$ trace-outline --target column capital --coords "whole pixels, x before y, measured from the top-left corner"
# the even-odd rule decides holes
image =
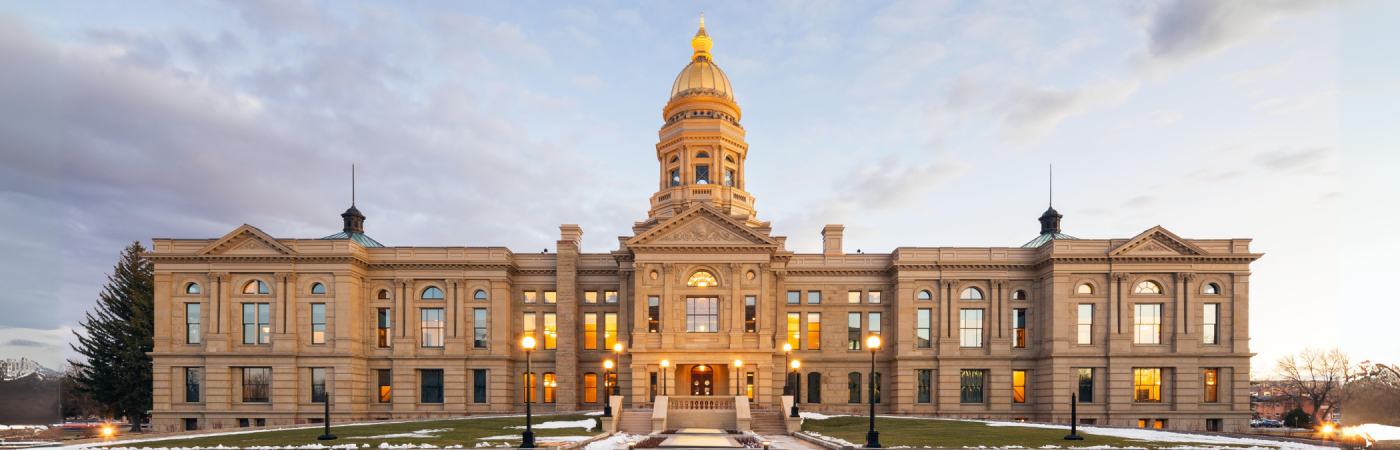
[[[1175,277],[1177,281],[1182,281],[1191,282],[1195,280],[1198,276],[1195,272],[1179,272],[1174,274],[1174,278]]]
[[[222,282],[228,282],[230,275],[228,272],[209,272],[208,276],[210,280]]]
[[[1111,274],[1111,279],[1114,281],[1123,281],[1131,277],[1132,275],[1131,273],[1121,272],[1115,272]]]
[[[396,287],[407,287],[411,285],[415,280],[411,278],[395,278],[394,283]]]
[[[295,273],[291,272],[275,272],[274,275],[274,279],[278,281],[293,282],[295,279]]]

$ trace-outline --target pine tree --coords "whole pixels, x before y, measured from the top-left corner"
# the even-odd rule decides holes
[[[153,351],[154,295],[153,265],[139,256],[146,250],[138,241],[124,249],[119,261],[99,297],[96,309],[86,314],[86,320],[80,325],[87,333],[81,334],[74,330],[79,343],[72,348],[86,357],[86,361],[69,361],[80,370],[75,378],[80,390],[91,395],[104,409],[126,418],[132,425],[132,431],[139,432],[142,419],[152,406],[152,363],[148,352]]]

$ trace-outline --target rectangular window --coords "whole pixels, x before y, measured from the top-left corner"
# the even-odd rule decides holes
[[[528,304],[532,304],[536,303],[536,292],[531,291],[523,292],[523,303]]]
[[[820,331],[821,327],[821,317],[820,313],[808,313],[807,316],[808,350],[816,350],[820,349],[821,345],[820,341],[821,335]]]
[[[378,398],[378,403],[390,403],[392,400],[392,393],[391,370],[382,369],[380,370],[376,370],[377,376]]]
[[[1219,345],[1219,316],[1220,304],[1204,304],[1203,331],[1203,344],[1210,345]]]
[[[800,304],[800,291],[787,291],[787,304]]]
[[[473,371],[474,382],[473,380],[473,403],[487,403],[487,381],[488,371],[483,369],[477,369]]]
[[[867,292],[867,299],[869,304],[882,304],[882,293],[877,291]]]
[[[695,168],[695,184],[710,184],[709,175],[709,165],[696,165]]]
[[[186,344],[200,344],[200,303],[187,303],[185,306],[186,332]]]
[[[861,331],[861,313],[857,312],[848,313],[848,350],[861,350],[862,346]]]
[[[1092,332],[1094,304],[1078,304],[1077,334],[1077,343],[1081,345],[1088,345],[1092,344]]]
[[[983,309],[961,309],[960,314],[960,346],[966,348],[979,348],[983,346]]]
[[[609,398],[615,395],[620,395],[620,387],[618,384],[618,373],[615,371],[607,374],[604,380],[605,395]]]
[[[584,294],[584,304],[594,304],[598,303],[597,291],[585,291]]]
[[[378,347],[383,348],[390,347],[390,335],[391,321],[390,308],[377,308],[377,329]]]
[[[857,404],[861,402],[862,378],[861,373],[856,372],[848,373],[848,403],[853,403]]]
[[[1158,304],[1135,304],[1135,311],[1134,319],[1135,329],[1135,344],[1160,344],[1161,318],[1161,313],[1162,305]]]
[[[314,345],[325,344],[326,318],[325,303],[313,303],[311,306],[311,343]]]
[[[821,304],[821,291],[807,291],[807,303],[815,305],[816,304]]]
[[[1027,336],[1027,309],[1013,309],[1013,348],[1026,348]]]
[[[859,304],[860,302],[861,293],[858,291],[852,291],[848,293],[848,304]]]
[[[271,368],[264,367],[260,368],[242,368],[242,402],[269,402],[269,387],[271,375]]]
[[[616,304],[618,301],[618,295],[617,291],[604,291],[604,299],[605,303],[610,304]]]
[[[487,329],[488,325],[487,320],[487,310],[484,308],[473,308],[473,325],[474,329],[473,338],[475,348],[487,348],[488,340]]]
[[[1013,403],[1026,403],[1026,371],[1022,370],[1013,370]]]
[[[421,311],[422,347],[442,347],[444,343],[443,327],[444,321],[444,313],[442,308],[423,308]]]
[[[196,403],[200,401],[200,368],[185,368],[185,380],[186,384],[185,395],[185,402],[192,403]]]
[[[735,182],[734,180],[735,176],[735,171],[732,169],[725,169],[725,176],[724,185],[727,186],[733,187]]]
[[[1208,403],[1218,403],[1218,381],[1219,369],[1216,368],[1204,369],[1205,394],[1204,401]]]
[[[679,173],[679,169],[673,169],[670,173],[671,177],[670,186],[675,187],[681,185],[681,182]]]
[[[658,296],[648,296],[648,333],[659,333],[660,329],[660,302]]]
[[[755,392],[755,373],[751,372],[746,372],[746,390],[747,398],[750,402],[754,400]]]
[[[554,373],[545,373],[543,377],[544,391],[544,403],[555,403],[555,388],[557,381]]]
[[[557,315],[553,312],[543,312],[544,326],[544,350],[551,350],[556,349],[557,343]]]
[[[756,296],[745,296],[745,331],[747,333],[752,333],[756,332]]]
[[[1134,369],[1134,402],[1146,402],[1157,403],[1161,402],[1161,388],[1162,380],[1160,368],[1148,368],[1144,369]]]
[[[538,387],[536,384],[536,376],[532,373],[527,373],[524,375],[525,393],[525,402],[530,403],[536,403],[538,396]]]
[[[687,323],[686,332],[706,333],[717,332],[718,314],[717,298],[686,298],[687,304],[686,317]]]
[[[868,320],[868,325],[867,332],[871,335],[881,335],[882,331],[882,313],[878,312],[867,312]]]
[[[608,312],[604,314],[604,339],[605,349],[612,349],[617,342],[618,336],[618,314],[616,313]]]
[[[1165,428],[1166,420],[1164,419],[1139,419],[1139,428],[1155,428],[1160,429]]]
[[[786,332],[787,337],[786,342],[790,345],[793,350],[800,350],[800,313],[794,312],[787,313]]]
[[[584,345],[586,350],[597,350],[597,313],[593,312],[584,313]]]
[[[439,369],[433,369],[429,370],[421,370],[421,403],[443,403],[443,370]]]
[[[598,399],[598,394],[597,377],[596,373],[585,373],[584,378],[584,384],[583,388],[584,394],[584,403],[597,403]]]
[[[311,384],[310,389],[312,403],[323,403],[327,401],[326,380],[326,375],[325,368],[310,368],[311,375],[310,380]]]
[[[926,369],[917,370],[917,403],[931,403],[931,394],[932,370]]]
[[[650,393],[649,402],[654,402],[658,394],[659,385],[658,384],[658,374],[655,372],[649,372],[649,379]]]
[[[522,314],[522,330],[523,332],[522,337],[529,336],[533,338],[538,339],[535,335],[536,323],[536,313],[532,312],[526,312]]]
[[[1094,381],[1092,368],[1078,368],[1078,403],[1093,403],[1094,395]]]
[[[931,321],[932,309],[917,309],[917,348],[931,348]]]
[[[546,291],[542,294],[544,294],[544,304],[557,304],[557,293],[554,291]]]
[[[266,303],[245,303],[243,306],[243,343],[249,345],[269,344],[271,331],[270,322],[270,306]]]
[[[960,403],[983,403],[983,399],[985,370],[966,370],[961,370],[960,383]]]

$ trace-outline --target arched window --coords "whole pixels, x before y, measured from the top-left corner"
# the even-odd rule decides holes
[[[921,290],[917,295],[917,300],[933,300],[930,291],[926,290]]]
[[[961,292],[961,300],[983,300],[984,298],[981,290],[974,287],[970,287]]]
[[[258,280],[248,282],[243,290],[243,294],[268,294],[269,292],[267,285],[263,282]]]
[[[1203,293],[1207,295],[1216,295],[1220,294],[1220,289],[1218,285],[1214,283],[1208,283],[1204,288]]]
[[[673,163],[675,163],[679,161],[679,157],[674,155],[670,162]]]
[[[848,397],[849,395],[848,403],[853,403],[857,404],[861,403],[861,388],[862,374],[857,372],[848,373]]]
[[[1093,294],[1094,292],[1093,286],[1087,283],[1082,284],[1078,287],[1076,292],[1079,294]]]
[[[1013,293],[1012,300],[1027,300],[1028,298],[1026,291],[1022,290],[1018,290]]]
[[[473,297],[474,300],[487,300],[487,295],[485,291],[479,289],[474,292]]]
[[[440,300],[444,299],[443,293],[440,288],[434,287],[427,287],[422,293],[421,299],[426,300]]]
[[[821,374],[817,372],[812,372],[808,374],[808,394],[807,403],[814,404],[821,404]]]
[[[1153,281],[1142,281],[1134,288],[1134,294],[1162,294],[1162,289],[1160,285]]]
[[[386,290],[380,290],[377,295],[377,299],[379,299],[384,300],[389,299],[389,292]]]
[[[718,282],[712,274],[707,271],[702,270],[694,273],[689,279],[687,283],[688,286],[697,287],[702,287],[717,286]]]
[[[185,290],[187,294],[200,294],[200,288],[198,284],[193,282],[188,284],[187,285]]]
[[[735,161],[731,156],[727,156],[725,158],[727,162],[734,163]]]
[[[320,283],[314,283],[311,288],[311,294],[326,294],[325,286]]]
[[[708,158],[709,156],[706,152],[702,151],[695,155],[696,158]]]

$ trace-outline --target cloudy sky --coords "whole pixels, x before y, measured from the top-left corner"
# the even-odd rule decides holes
[[[1396,167],[1397,64],[1394,2],[1249,1],[813,2],[683,3],[175,1],[77,2],[43,1],[0,2],[0,306],[0,357],[28,356],[54,368],[123,245],[158,237],[213,238],[248,222],[278,237],[315,238],[336,232],[349,201],[349,165],[359,164],[358,205],[367,215],[368,234],[391,246],[504,245],[523,253],[553,247],[561,222],[582,224],[586,252],[607,252],[645,213],[656,180],[654,147],[670,85],[691,54],[688,42],[704,12],[717,63],[731,77],[749,136],[748,184],[760,212],[797,252],[816,252],[823,223],[845,223],[848,251],[887,252],[898,246],[1018,246],[1034,237],[1047,200],[1047,166],[1055,164],[1055,207],[1065,215],[1065,233],[1086,238],[1127,238],[1158,224],[1188,238],[1250,238],[1266,257],[1253,265],[1251,321],[1256,372],[1303,347],[1342,347],[1360,359],[1400,362],[1400,307],[1385,287],[1394,276],[1396,184],[1386,171]]]

